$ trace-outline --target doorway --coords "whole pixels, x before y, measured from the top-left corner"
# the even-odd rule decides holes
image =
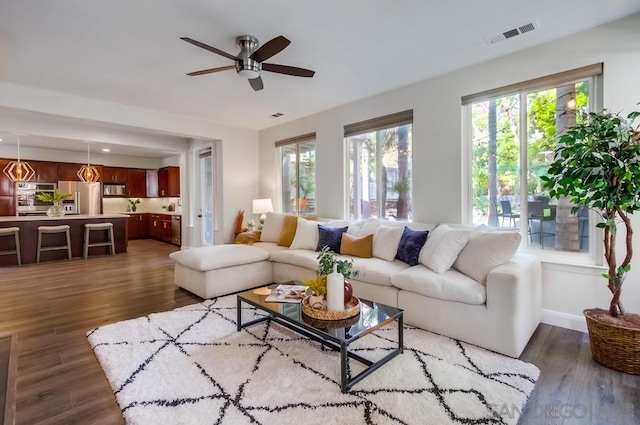
[[[210,147],[203,149],[198,152],[198,165],[200,180],[200,210],[198,216],[200,218],[201,240],[201,246],[209,246],[214,244],[214,225],[215,221],[214,208],[215,191],[214,176],[214,149],[212,145]]]

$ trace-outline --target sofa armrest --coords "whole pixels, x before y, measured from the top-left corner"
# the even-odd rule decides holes
[[[516,321],[523,320],[527,322],[539,323],[542,309],[541,302],[541,264],[538,258],[532,255],[517,253],[509,262],[496,267],[490,271],[487,280],[487,309],[491,311],[498,311],[506,317],[516,318]]]

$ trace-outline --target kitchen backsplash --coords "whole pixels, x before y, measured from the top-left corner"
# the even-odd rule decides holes
[[[140,203],[136,205],[136,212],[141,213],[163,213],[168,212],[168,208],[162,208],[167,207],[173,202],[175,205],[175,212],[181,213],[180,198],[103,198],[103,213],[109,214],[116,213],[124,213],[130,205],[127,199],[139,199]]]

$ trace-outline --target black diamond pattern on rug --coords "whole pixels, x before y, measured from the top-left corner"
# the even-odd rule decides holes
[[[109,381],[127,423],[132,425],[171,424],[345,424],[517,424],[518,417],[500,416],[498,412],[522,409],[540,373],[535,366],[448,338],[409,326],[405,327],[405,352],[360,382],[347,395],[340,392],[340,367],[338,354],[268,320],[236,333],[235,296],[227,296],[171,311],[105,326],[90,331],[87,335]],[[397,330],[394,323],[358,341],[349,347],[368,359],[380,358],[396,346]],[[264,313],[246,307],[242,312],[244,322],[259,317]],[[362,364],[350,360],[349,372],[354,375],[362,369]]]

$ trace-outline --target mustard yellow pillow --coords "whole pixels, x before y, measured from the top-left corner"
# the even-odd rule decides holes
[[[290,247],[294,239],[297,227],[297,216],[287,215],[284,218],[284,223],[278,240],[277,245],[280,246]]]
[[[372,258],[373,242],[374,235],[370,234],[365,236],[359,237],[352,236],[345,232],[342,235],[340,250],[340,254],[366,258]]]

